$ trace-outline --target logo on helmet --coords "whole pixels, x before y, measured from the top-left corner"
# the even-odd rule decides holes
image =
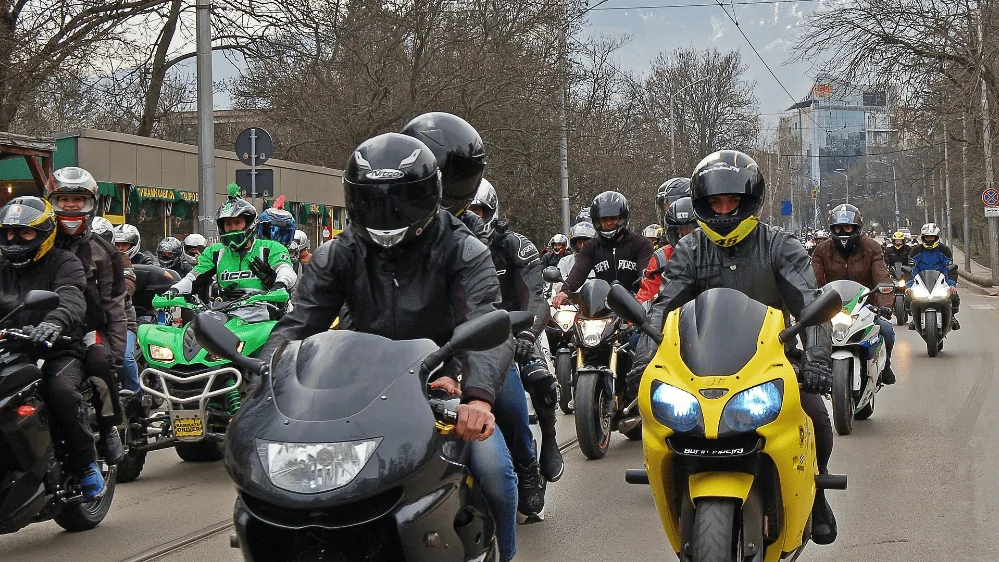
[[[686,212],[677,212],[677,218],[680,220],[684,220],[689,219],[690,213]]]
[[[376,180],[391,180],[403,178],[405,174],[401,170],[393,169],[379,169],[370,171],[365,174],[365,178]]]
[[[724,162],[717,162],[710,165],[703,170],[699,172],[698,176],[702,176],[708,173],[716,171],[727,171],[740,172],[741,168],[734,166]]]

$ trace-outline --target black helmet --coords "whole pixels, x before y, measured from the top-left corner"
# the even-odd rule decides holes
[[[343,179],[347,213],[351,228],[365,241],[387,248],[409,241],[421,235],[437,214],[441,201],[441,187],[436,159],[430,149],[417,138],[395,133],[387,133],[369,139],[356,148],[345,167]]]
[[[685,177],[672,178],[660,185],[656,192],[657,217],[661,223],[665,224],[665,215],[670,205],[677,200],[681,198],[690,196],[690,179]]]
[[[254,206],[239,196],[239,187],[235,184],[229,184],[229,199],[218,208],[216,221],[218,230],[222,243],[232,250],[239,250],[252,243],[257,227],[257,212]],[[224,226],[224,218],[244,217],[245,225],[243,229],[239,231],[226,232]]]
[[[156,250],[157,257],[160,267],[176,270],[180,264],[184,254],[184,247],[180,240],[174,237],[166,237],[159,241]]]
[[[693,205],[691,197],[682,197],[671,204],[668,209],[665,218],[665,236],[669,244],[675,246],[682,237],[697,227],[697,222],[693,212]]]
[[[419,116],[410,121],[401,132],[406,135],[416,138],[425,144],[433,153],[440,169],[442,189],[441,206],[456,216],[460,215],[473,199],[482,177],[486,164],[486,157],[484,144],[478,132],[462,118],[443,112],[431,112]]]
[[[627,200],[621,193],[614,191],[605,191],[594,198],[590,208],[590,221],[600,236],[606,239],[613,239],[621,232],[627,228],[628,221],[630,214]],[[601,217],[620,217],[613,229],[604,230],[600,222]]]
[[[860,237],[863,220],[858,208],[849,204],[842,204],[829,211],[829,229],[831,237],[835,240],[837,245],[843,250],[849,252],[855,247]],[[848,234],[840,235],[834,227],[839,225],[852,225],[854,229]]]
[[[0,209],[0,253],[16,268],[24,267],[41,259],[53,246],[56,236],[56,216],[51,205],[45,200],[31,196],[15,198]],[[25,240],[20,235],[8,240],[7,229],[27,229],[36,231],[36,236],[30,240]]]
[[[704,233],[712,242],[723,247],[729,247],[739,242],[753,231],[758,222],[755,215],[761,207],[764,200],[765,190],[765,180],[755,161],[745,153],[731,150],[724,150],[713,153],[702,160],[695,169],[691,178],[691,195],[694,214]],[[740,195],[740,204],[734,212],[723,215],[714,212],[708,198],[720,195]]]

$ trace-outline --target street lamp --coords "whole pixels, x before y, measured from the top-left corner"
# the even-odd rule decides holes
[[[898,201],[897,190],[896,171],[895,166],[883,161],[879,160],[872,159],[873,162],[888,166],[892,169],[893,178],[893,182],[894,202],[895,207],[896,229],[900,228],[900,215]]]
[[[850,195],[849,194],[849,179],[848,175],[844,169],[837,169],[832,171],[833,172],[844,176],[845,180],[846,191],[846,195],[845,200],[846,204],[849,204]]]
[[[669,93],[670,117],[670,131],[671,153],[671,171],[673,176],[676,176],[675,149],[675,116],[673,98],[674,94],[678,94],[686,89],[710,78],[710,75],[690,83],[683,87],[675,91],[671,90]]]

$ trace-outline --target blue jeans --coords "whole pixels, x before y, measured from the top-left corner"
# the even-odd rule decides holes
[[[469,469],[489,504],[496,521],[496,531],[501,561],[506,562],[512,561],[516,553],[516,518],[518,499],[518,480],[501,429],[497,426],[494,434],[484,441],[471,441]]]
[[[890,367],[891,355],[896,339],[896,335],[890,321],[879,316],[877,316],[875,321],[879,327],[880,333],[884,339],[887,353],[887,358],[885,366],[886,369]]]
[[[127,341],[124,360],[122,369],[124,374],[123,387],[133,392],[137,393],[142,392],[139,383],[139,375],[137,363],[135,359],[136,349],[136,333],[128,330],[127,335]]]
[[[493,407],[496,424],[502,431],[512,459],[515,465],[523,467],[532,466],[536,461],[536,455],[533,446],[533,436],[529,424],[529,416],[524,386],[515,362],[511,367],[503,386],[495,400]]]

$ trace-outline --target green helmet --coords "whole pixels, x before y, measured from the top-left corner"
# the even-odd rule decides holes
[[[229,199],[218,208],[216,221],[221,240],[225,246],[233,250],[239,250],[252,243],[257,227],[257,212],[254,206],[242,198],[232,194],[230,189]],[[244,217],[246,223],[243,229],[239,231],[225,232],[224,225],[224,218]]]

